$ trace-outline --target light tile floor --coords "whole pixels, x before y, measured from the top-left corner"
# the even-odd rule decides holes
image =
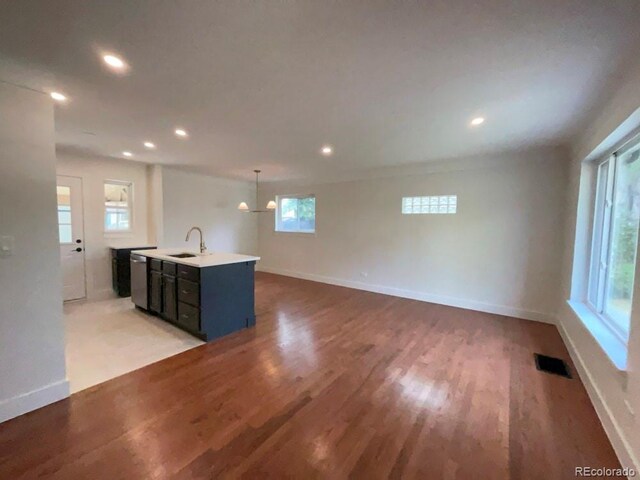
[[[64,307],[64,315],[66,331],[66,353],[67,373],[72,393],[76,392],[203,344],[204,342],[177,328],[155,317],[136,309],[129,298],[119,298],[94,302],[83,301],[66,303]]]

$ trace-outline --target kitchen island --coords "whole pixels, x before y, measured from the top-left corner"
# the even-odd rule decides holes
[[[206,341],[210,341],[241,329],[255,326],[254,289],[254,269],[259,257],[224,252],[198,253],[182,249],[155,249],[132,251],[133,256],[146,259],[146,310]]]

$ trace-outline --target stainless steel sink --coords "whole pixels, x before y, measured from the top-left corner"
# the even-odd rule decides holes
[[[196,257],[196,255],[191,253],[181,253],[177,254],[169,254],[168,256],[176,258],[189,258]]]

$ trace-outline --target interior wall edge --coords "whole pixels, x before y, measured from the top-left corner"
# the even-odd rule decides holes
[[[43,407],[66,398],[70,396],[70,388],[68,380],[64,379],[50,384],[38,389],[6,399],[0,403],[0,423],[22,415],[29,412]]]
[[[592,404],[609,439],[623,467],[633,468],[636,472],[640,470],[640,463],[634,454],[633,450],[621,427],[603,396],[591,372],[571,337],[562,320],[558,318],[557,326],[558,330],[575,366],[588,394]]]
[[[396,288],[388,286],[378,285],[326,276],[270,267],[258,263],[256,269],[258,271],[318,282],[393,296],[443,305],[522,319],[556,325],[556,319],[555,314],[524,309],[510,306],[493,304],[447,296]]]

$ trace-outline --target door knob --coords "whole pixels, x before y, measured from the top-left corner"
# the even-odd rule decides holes
[[[82,243],[82,240],[81,239],[77,239],[75,242],[78,244]]]
[[[82,252],[82,248],[80,247],[77,248],[73,251],[78,252]]]

